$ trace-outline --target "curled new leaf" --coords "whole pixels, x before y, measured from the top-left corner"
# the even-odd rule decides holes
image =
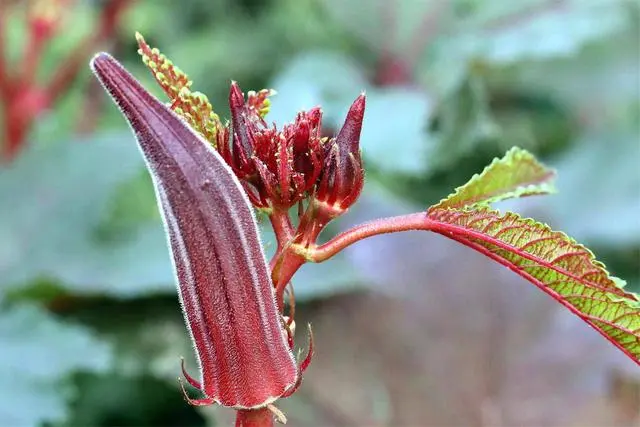
[[[236,408],[257,408],[265,406],[289,392],[299,381],[299,373],[276,307],[273,288],[252,210],[238,180],[216,151],[173,112],[151,95],[114,59],[106,54],[98,54],[91,63],[99,79],[120,107],[133,129],[153,180],[173,259],[183,311],[194,342],[201,369],[201,383],[186,375],[187,380],[205,394],[205,398],[190,402],[194,404],[218,404]]]
[[[506,153],[504,157],[496,159],[479,174],[474,175],[466,184],[460,187],[452,194],[430,209],[445,208],[457,208],[482,204],[487,205],[502,200],[532,195],[548,194],[555,192],[552,182],[555,176],[555,172],[538,162],[532,154],[515,146]]]
[[[503,214],[485,207],[474,209],[454,209],[432,208],[428,213],[429,229],[444,235],[476,250],[504,265],[531,282],[550,295],[597,330],[640,365],[640,298],[636,294],[623,290],[624,282],[609,275],[603,264],[597,261],[589,250],[562,233],[552,230],[547,226],[531,219],[525,219],[513,213]]]

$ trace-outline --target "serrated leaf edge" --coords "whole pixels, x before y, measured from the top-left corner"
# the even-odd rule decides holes
[[[542,281],[508,260],[493,252],[472,239],[477,239],[518,255],[523,258],[538,263],[541,267],[551,269],[560,274],[579,280],[573,275],[547,264],[539,262],[540,258],[531,255],[517,248],[490,235],[454,224],[442,221],[432,215],[438,211],[443,212],[467,214],[476,214],[489,213],[504,218],[510,215],[515,219],[540,227],[545,231],[553,234],[573,245],[586,254],[590,263],[604,274],[606,279],[610,279],[615,289],[597,287],[608,299],[615,303],[621,303],[634,310],[640,310],[640,295],[632,292],[624,291],[627,282],[610,274],[603,263],[597,260],[592,251],[563,232],[554,230],[546,224],[531,218],[524,217],[512,212],[502,213],[498,210],[482,207],[466,207],[461,209],[451,208],[440,208],[429,212],[427,216],[430,221],[445,226],[440,229],[436,226],[429,227],[431,230],[471,248],[498,262],[532,283],[586,322],[638,364],[640,366],[640,355],[634,354],[602,329],[595,322],[607,323],[611,326],[632,335],[637,335],[637,331],[629,331],[625,328],[611,321],[595,318],[589,314],[581,311],[567,300],[565,295],[559,293]],[[613,291],[618,289],[619,293]]]
[[[527,196],[553,194],[557,192],[555,185],[550,181],[555,177],[556,171],[543,165],[528,151],[518,147],[513,147],[501,157],[495,157],[491,163],[484,168],[482,172],[474,174],[465,184],[456,188],[453,193],[442,199],[436,204],[430,207],[428,210],[450,208],[458,209],[467,206],[488,206],[496,202],[512,198],[517,198]],[[518,186],[513,189],[478,200],[470,199],[459,205],[451,205],[448,203],[457,197],[467,188],[480,182],[496,167],[504,163],[521,161],[525,159],[532,161],[543,168],[548,169],[547,181],[523,186]]]

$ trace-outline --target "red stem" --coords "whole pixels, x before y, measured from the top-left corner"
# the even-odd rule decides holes
[[[286,245],[293,237],[294,232],[288,212],[285,210],[275,210],[268,216],[276,237],[277,245],[276,256],[281,253]],[[276,257],[273,258],[272,263],[274,262]]]
[[[4,31],[5,33],[5,21],[7,14],[7,6],[4,2],[0,1],[0,104],[2,108],[3,120],[3,133],[1,137],[0,146],[4,159],[7,160],[10,156],[9,151],[14,151],[10,147],[15,144],[11,135],[16,132],[10,128],[12,121],[12,117],[10,117],[11,91],[12,84],[7,66],[4,48],[5,48]]]
[[[305,248],[314,247],[317,237],[333,217],[334,212],[316,204],[316,201],[312,200],[307,207],[298,224],[296,232],[294,231],[287,211],[275,211],[269,216],[276,235],[278,246],[276,253],[270,264],[278,307],[282,311],[284,303],[284,292],[287,285],[297,270],[308,260],[297,248]]]
[[[381,3],[382,24],[387,34],[383,38],[383,44],[380,50],[383,56],[391,54],[393,50],[393,45],[396,40],[391,36],[396,34],[397,28],[397,9],[399,6],[397,0],[391,0]]]
[[[315,247],[311,246],[308,251],[302,250],[305,254],[308,260],[315,262],[320,262],[325,261],[352,244],[365,238],[377,235],[403,231],[418,230],[428,230],[429,220],[424,212],[380,219],[361,224],[346,231],[340,234],[324,244]]]
[[[4,117],[4,139],[3,156],[4,160],[8,162],[14,159],[19,152],[27,136],[28,130],[33,120],[32,117],[21,114],[16,114],[16,109],[12,109],[10,104],[5,106]]]
[[[96,45],[100,44],[114,35],[120,15],[128,5],[131,0],[111,0],[103,9],[100,19],[98,31],[91,36],[86,37],[64,60],[60,62],[60,65],[54,73],[47,87],[46,92],[51,104],[55,102],[68,88],[83,68],[87,59]]]
[[[9,77],[4,62],[3,52],[0,50],[0,85],[5,86],[0,88],[4,103],[4,123],[5,131],[4,156],[5,160],[10,161],[17,155],[25,141],[29,130],[35,118],[48,104],[47,98],[35,101],[31,98],[37,93],[36,84],[36,77],[38,65],[41,60],[42,52],[52,35],[52,28],[43,28],[43,23],[39,22],[34,17],[35,21],[30,22],[30,35],[21,64],[21,72],[15,75],[12,81],[8,81]],[[0,35],[0,44],[3,48],[4,41]],[[4,30],[0,22],[0,33]]]
[[[275,209],[269,216],[270,221],[276,237],[277,245],[276,252],[270,262],[270,267],[272,274],[272,280],[275,287],[275,292],[278,308],[282,313],[284,305],[284,291],[287,285],[297,270],[303,265],[306,260],[298,254],[291,250],[291,244],[295,236],[293,227],[288,211]]]
[[[282,313],[284,305],[284,292],[287,285],[293,276],[297,271],[307,260],[298,254],[289,249],[284,252],[282,257],[282,261],[278,268],[274,271],[273,280],[275,288],[276,301],[279,309]]]
[[[447,0],[433,3],[432,8],[425,15],[418,30],[413,34],[407,50],[407,54],[404,56],[407,60],[408,67],[412,70],[416,67],[418,61],[422,56],[427,45],[435,35],[440,28],[442,18],[445,12],[452,7],[451,2]]]
[[[575,280],[581,280],[570,272],[562,270],[534,256],[497,239],[477,231],[431,219],[423,212],[381,219],[362,224],[342,233],[323,245],[306,248],[294,248],[309,261],[320,262],[328,259],[350,245],[365,238],[380,234],[413,230],[432,231],[458,242],[479,252],[506,267],[535,285],[598,331],[609,341],[625,353],[635,362],[640,365],[640,361],[619,343],[612,339],[597,323],[601,323],[621,329],[621,325],[615,325],[581,312],[553,289],[517,265],[502,257],[477,242],[485,242],[505,250],[516,253],[520,256],[540,264],[546,268],[553,269]],[[613,292],[610,288],[602,292]],[[633,334],[633,331],[625,330],[626,333]]]
[[[1,147],[4,160],[9,161],[15,157],[23,145],[34,120],[40,112],[55,102],[66,92],[79,73],[95,45],[109,38],[113,35],[122,12],[131,0],[110,0],[104,8],[98,30],[94,35],[86,37],[81,44],[62,61],[45,88],[41,90],[35,85],[35,77],[42,51],[48,39],[52,36],[52,32],[37,27],[38,23],[33,23],[30,38],[22,61],[20,75],[10,76],[7,67],[4,49],[4,28],[7,4],[0,0],[0,97],[4,118],[4,142]],[[32,97],[36,95],[38,97],[35,101]]]
[[[37,24],[32,24],[32,28],[30,32],[30,37],[22,61],[22,72],[20,76],[22,82],[27,88],[35,83],[37,69],[40,62],[42,53],[46,42],[51,38],[51,32],[40,31],[36,28]]]
[[[235,427],[273,427],[274,423],[274,415],[267,407],[255,410],[239,410],[237,411]]]

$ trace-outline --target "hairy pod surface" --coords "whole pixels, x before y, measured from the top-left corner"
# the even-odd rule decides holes
[[[152,178],[173,261],[183,313],[194,343],[200,366],[201,384],[187,376],[191,384],[201,389],[206,398],[190,402],[197,404],[217,404],[240,409],[248,409],[264,407],[290,391],[298,381],[299,372],[283,331],[282,321],[275,304],[273,287],[254,215],[247,197],[235,175],[216,151],[171,110],[145,90],[138,81],[108,54],[100,53],[92,60],[91,65],[98,78],[115,101],[132,127]]]

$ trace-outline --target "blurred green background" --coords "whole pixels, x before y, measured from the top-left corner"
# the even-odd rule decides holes
[[[219,408],[190,408],[178,389],[179,356],[185,356],[192,371],[196,367],[179,308],[164,237],[149,178],[126,123],[91,76],[87,64],[92,52],[108,49],[154,93],[161,94],[139,59],[133,33],[137,30],[191,76],[195,89],[207,93],[221,116],[228,117],[225,101],[231,78],[246,89],[276,88],[270,119],[280,124],[292,120],[297,110],[323,105],[328,135],[338,128],[351,101],[364,89],[368,95],[362,143],[368,179],[360,202],[322,235],[323,239],[350,225],[376,217],[424,209],[445,196],[514,144],[528,149],[559,170],[559,194],[501,205],[544,221],[588,245],[604,263],[634,291],[640,291],[640,2],[619,0],[148,0],[126,1],[113,31],[84,50],[79,48],[118,0],[0,0],[0,14],[5,82],[20,81],[29,44],[32,12],[57,17],[59,27],[42,52],[33,87],[44,87],[56,70],[74,67],[69,54],[82,61],[77,76],[47,108],[24,108],[29,88],[13,86],[24,97],[2,98],[1,147],[16,117],[34,116],[17,154],[0,165],[0,426],[230,426],[233,412]],[[280,403],[293,426],[572,426],[637,425],[640,421],[640,372],[636,366],[574,316],[518,276],[439,236],[403,234],[364,241],[324,264],[305,266],[293,280],[299,305],[297,324],[313,323],[318,351],[298,394]],[[266,249],[274,248],[267,224],[263,224]]]

